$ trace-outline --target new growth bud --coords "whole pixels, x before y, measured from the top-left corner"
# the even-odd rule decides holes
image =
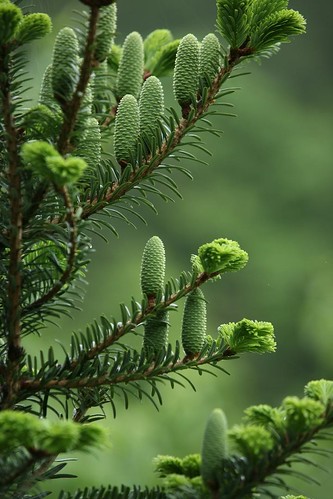
[[[19,25],[15,34],[16,41],[21,44],[26,43],[42,38],[51,32],[52,28],[51,18],[46,14],[42,13],[35,13],[24,16]]]
[[[229,240],[225,238],[221,238],[213,241],[211,243],[207,243],[201,246],[198,250],[198,254],[200,258],[204,271],[209,274],[218,272],[221,273],[238,270],[244,267],[248,261],[248,254],[240,248],[239,244],[235,241]]]
[[[8,2],[4,3],[0,3],[0,44],[5,44],[11,41],[14,37],[16,30],[23,18],[23,15],[21,9],[15,5]]]

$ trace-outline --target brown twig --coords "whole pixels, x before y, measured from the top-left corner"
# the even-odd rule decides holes
[[[3,120],[6,136],[8,159],[8,168],[7,172],[8,180],[8,192],[10,211],[10,225],[8,233],[9,243],[8,293],[7,312],[8,363],[7,376],[6,398],[5,405],[10,406],[12,399],[17,388],[16,383],[16,376],[19,369],[19,364],[24,352],[21,346],[21,327],[20,323],[21,315],[21,290],[22,286],[21,263],[22,239],[22,199],[21,184],[20,161],[18,150],[18,140],[13,111],[13,103],[10,84],[9,73],[9,55],[5,46],[1,48],[0,59],[0,91],[2,103]]]

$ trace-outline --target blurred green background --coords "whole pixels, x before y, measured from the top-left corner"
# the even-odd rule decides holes
[[[204,376],[191,375],[198,390],[163,387],[163,405],[158,413],[148,401],[132,401],[127,412],[119,399],[117,418],[110,416],[104,424],[110,428],[111,448],[106,452],[88,456],[80,455],[77,463],[69,464],[67,469],[81,478],[51,484],[54,491],[64,487],[71,490],[79,486],[106,484],[153,484],[157,482],[151,461],[158,454],[182,455],[199,451],[206,418],[214,407],[223,407],[231,424],[240,421],[243,409],[252,404],[263,403],[277,404],[288,394],[302,395],[303,386],[311,379],[333,378],[333,304],[332,159],[332,70],[331,61],[333,4],[329,1],[292,0],[289,7],[300,11],[308,20],[308,35],[294,39],[291,45],[283,45],[279,54],[259,66],[254,63],[246,67],[253,73],[231,83],[242,86],[231,98],[239,118],[220,118],[214,121],[225,133],[221,139],[209,138],[207,143],[213,154],[207,167],[187,163],[195,177],[194,182],[178,177],[184,199],[165,204],[157,200],[158,217],[143,209],[141,213],[148,219],[148,227],[140,223],[136,230],[123,224],[117,225],[120,235],[119,239],[108,233],[109,245],[96,238],[95,252],[88,276],[89,283],[82,313],[73,313],[73,320],[63,320],[58,328],[48,328],[41,339],[29,338],[30,348],[39,350],[59,340],[68,345],[70,332],[102,314],[118,316],[118,304],[140,296],[139,273],[142,250],[147,239],[156,234],[164,240],[167,253],[167,275],[176,277],[184,269],[189,269],[189,257],[203,243],[219,236],[237,240],[250,254],[250,262],[243,271],[225,276],[221,281],[206,286],[209,331],[213,334],[220,323],[247,318],[270,321],[274,324],[278,343],[277,353],[263,356],[247,355],[226,365],[230,375]],[[167,2],[119,0],[118,42],[122,42],[127,33],[137,29],[144,37],[155,28],[170,28],[177,38],[191,31],[200,38],[215,29],[215,0],[171,0]],[[41,76],[50,58],[53,39],[58,29],[72,22],[72,10],[82,8],[78,1],[52,0],[36,0],[36,10],[52,13],[55,26],[54,33],[42,42],[31,45],[30,70],[34,76],[33,98],[37,95]],[[306,494],[313,498],[328,499],[332,497],[333,475],[306,469],[322,482],[321,488],[294,482]],[[172,316],[171,343],[179,338],[181,313]],[[172,81],[164,78],[163,83],[172,105]],[[324,464],[332,470],[333,460]]]

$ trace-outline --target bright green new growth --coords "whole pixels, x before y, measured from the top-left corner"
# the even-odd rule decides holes
[[[311,431],[314,427],[319,426],[323,423],[324,419],[325,406],[320,402],[307,397],[301,398],[288,396],[282,401],[282,409],[284,410],[286,419],[286,424],[288,431],[297,433]]]
[[[182,345],[185,352],[188,356],[193,356],[197,354],[201,351],[205,344],[206,337],[207,319],[206,301],[205,300],[204,295],[200,288],[197,288],[186,297],[182,321]]]
[[[38,419],[32,414],[8,410],[0,412],[0,452],[7,452],[24,446],[28,451],[32,448],[34,452],[41,451],[51,454],[56,454],[73,450],[87,450],[91,448],[97,448],[105,445],[106,432],[100,426],[94,425],[82,425],[69,421],[57,421],[53,422],[46,420]]]
[[[157,297],[155,296],[164,291],[165,267],[166,261],[164,244],[158,236],[153,236],[146,243],[143,253],[141,267],[141,285],[142,293],[145,294],[149,297]]]
[[[228,431],[228,436],[234,443],[238,451],[252,462],[261,458],[262,455],[270,451],[274,445],[274,441],[272,435],[264,427],[257,425],[237,425]]]
[[[239,322],[220,325],[218,329],[219,337],[218,342],[223,342],[229,347],[231,351],[237,353],[248,352],[265,353],[274,352],[276,349],[276,345],[273,326],[270,322],[255,321],[244,319]]]
[[[156,316],[147,319],[144,325],[144,335],[143,348],[146,354],[152,353],[155,355],[159,353],[163,348],[166,348],[168,340],[168,330],[169,326],[168,319],[168,311],[163,310],[156,313]]]
[[[140,94],[139,105],[140,127],[140,134],[143,139],[149,139],[155,135],[156,131],[159,127],[159,122],[164,112],[164,94],[162,85],[158,78],[151,76],[145,81]]]
[[[68,184],[73,183],[79,179],[87,165],[83,159],[74,157],[63,158],[51,144],[43,141],[27,142],[22,146],[21,155],[25,164],[28,167],[45,180],[50,180],[60,187]]]
[[[168,76],[172,75],[174,68],[176,56],[180,41],[181,40],[177,39],[163,46],[157,51],[155,55],[151,60],[149,64],[146,68],[152,74],[158,77]]]
[[[307,496],[301,495],[296,496],[294,495],[289,495],[285,496],[281,496],[281,499],[310,499]]]
[[[174,96],[182,108],[190,105],[198,90],[199,82],[199,43],[196,37],[192,34],[187,34],[181,41],[178,48],[175,64],[173,82]]]
[[[15,37],[16,41],[20,44],[26,43],[42,38],[51,32],[52,28],[51,18],[47,14],[41,13],[34,13],[24,16],[17,29],[15,33]]]
[[[219,70],[220,66],[220,60],[221,56],[220,51],[221,50],[219,41],[214,33],[208,33],[204,38],[200,46],[199,69],[199,73],[201,77],[206,77],[209,84],[213,81],[217,74]]]
[[[113,72],[117,72],[119,67],[121,57],[122,53],[122,49],[121,45],[113,44],[107,59],[107,64],[109,69]]]
[[[51,79],[54,98],[58,101],[61,106],[65,105],[71,98],[76,87],[79,77],[79,47],[76,35],[72,28],[66,27],[59,31],[55,41],[52,64],[52,79]]]
[[[289,1],[281,0],[217,0],[217,26],[222,36],[227,40],[230,45],[232,50],[239,49],[245,51],[244,55],[248,55],[262,52],[277,45],[277,44],[288,41],[290,36],[304,33],[306,24],[305,20],[299,12],[287,8]]]
[[[239,243],[225,238],[220,238],[203,245],[198,250],[198,254],[203,268],[206,273],[211,274],[218,272],[223,273],[230,271],[237,271],[244,267],[248,261],[248,254],[240,248]]]
[[[127,94],[131,94],[136,98],[138,98],[143,81],[144,61],[144,54],[143,41],[141,35],[137,32],[131,32],[125,39],[122,50],[117,76],[115,93],[118,101]]]
[[[144,41],[145,68],[146,69],[150,70],[152,60],[153,60],[159,50],[164,46],[168,44],[173,41],[173,37],[170,31],[166,29],[156,29],[147,36]]]
[[[227,433],[228,429],[227,421],[224,412],[220,409],[214,409],[207,421],[203,439],[201,454],[202,461],[201,466],[201,474],[203,481],[207,487],[214,490],[216,488],[217,480],[217,474],[221,469],[223,465],[223,461],[228,458],[229,451],[228,446],[228,437]]]
[[[306,385],[304,391],[305,395],[321,402],[326,406],[329,404],[333,406],[333,381],[322,379],[318,380],[311,381]]]
[[[139,134],[139,107],[136,99],[133,95],[127,94],[121,100],[118,107],[115,122],[114,149],[116,158],[121,165],[133,162],[133,158],[135,158],[136,152],[137,142]]]
[[[111,49],[116,31],[117,21],[117,7],[115,3],[100,9],[99,15],[98,28],[98,34],[96,38],[94,55],[95,59],[99,62],[103,62],[108,56]]]
[[[15,36],[16,30],[23,18],[23,15],[21,9],[15,5],[8,3],[2,3],[0,6],[0,44],[5,44],[11,41]]]

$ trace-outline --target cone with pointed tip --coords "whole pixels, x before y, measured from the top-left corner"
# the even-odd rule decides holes
[[[142,293],[147,295],[148,297],[156,297],[157,294],[162,292],[164,288],[165,270],[165,264],[166,262],[164,245],[161,239],[157,236],[152,236],[147,242],[144,249],[141,266],[141,285]]]
[[[209,489],[214,490],[218,488],[218,483],[217,476],[223,465],[223,461],[228,458],[228,438],[227,433],[228,429],[227,422],[224,412],[220,409],[214,409],[207,421],[203,439],[202,450],[201,475],[205,484]]]
[[[52,87],[54,96],[61,106],[65,105],[70,100],[72,96],[79,78],[79,47],[76,35],[73,29],[65,26],[58,34],[56,38],[53,53],[52,70]]]
[[[136,151],[137,141],[139,134],[139,107],[137,101],[133,95],[127,94],[121,100],[118,107],[115,122],[114,149],[116,158],[122,167],[131,162],[132,159]]]
[[[94,54],[95,60],[99,62],[103,62],[108,56],[112,46],[116,30],[117,22],[117,7],[115,3],[100,9],[99,18],[97,29],[98,32],[95,43],[95,50]]]
[[[182,345],[187,356],[192,357],[199,353],[205,345],[207,320],[206,303],[203,293],[200,288],[197,288],[189,294],[186,299],[184,309],[182,323]]]
[[[198,89],[199,83],[199,43],[196,37],[192,34],[187,34],[181,41],[178,48],[175,64],[173,82],[174,96],[182,108],[190,105],[192,101],[193,95],[195,95]]]
[[[219,70],[220,64],[220,44],[218,39],[214,33],[208,33],[204,38],[200,46],[199,68],[199,72],[200,76],[208,79],[209,84],[213,81],[217,74]]]
[[[140,135],[144,138],[149,138],[155,135],[155,132],[158,127],[159,121],[163,115],[164,111],[164,96],[162,84],[156,76],[150,76],[145,82],[142,88],[139,101],[140,127]]]
[[[118,102],[125,94],[130,94],[137,98],[139,95],[143,81],[144,59],[144,54],[143,41],[141,35],[137,32],[132,32],[125,39],[118,69],[115,92]]]

